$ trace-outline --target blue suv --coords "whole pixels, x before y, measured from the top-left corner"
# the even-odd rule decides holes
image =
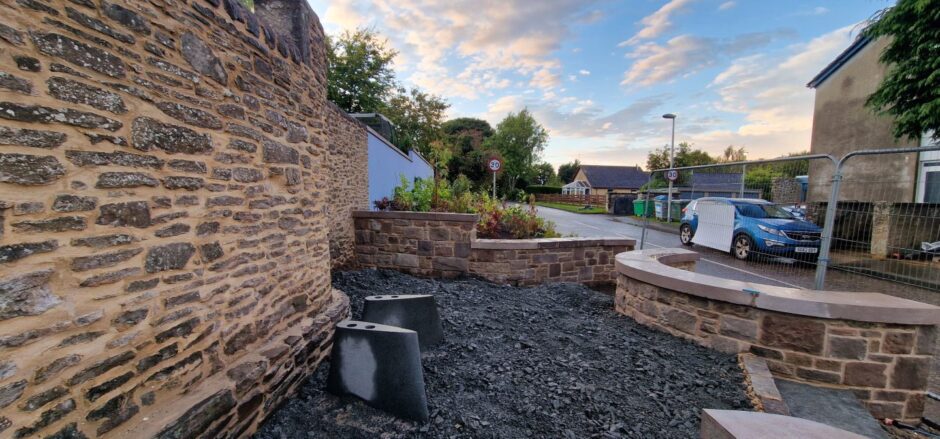
[[[734,206],[734,224],[730,252],[736,259],[745,260],[759,255],[787,257],[804,260],[815,261],[818,256],[822,229],[813,223],[798,218],[789,212],[765,200],[707,197],[692,201],[683,211],[684,214],[680,224],[680,241],[685,245],[691,245],[698,225],[700,207],[705,203],[722,203]]]

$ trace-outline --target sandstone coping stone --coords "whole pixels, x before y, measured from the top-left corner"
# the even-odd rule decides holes
[[[470,222],[474,223],[478,221],[478,215],[474,214],[463,214],[435,212],[419,212],[397,211],[352,211],[353,218],[374,219],[397,219],[420,220],[460,222]]]
[[[701,439],[752,439],[774,437],[787,437],[809,439],[863,439],[863,436],[809,420],[767,413],[727,410],[704,409],[701,416],[701,424],[700,435]]]
[[[618,273],[639,281],[693,296],[790,314],[828,319],[840,319],[864,322],[915,325],[940,325],[940,307],[878,293],[865,293],[805,290],[724,279],[680,269],[670,266],[696,261],[700,256],[691,250],[666,248],[638,250],[621,253],[616,256],[616,268]]]

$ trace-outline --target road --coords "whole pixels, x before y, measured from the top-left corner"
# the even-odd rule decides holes
[[[699,246],[687,247],[700,253],[701,257],[696,267],[696,272],[729,279],[774,285],[809,289],[813,287],[815,266],[800,264],[788,259],[779,258],[762,261],[739,261],[727,253]],[[623,237],[636,239],[639,247],[642,228],[620,220],[610,215],[580,214],[544,207],[538,207],[538,216],[554,222],[559,233],[586,237]],[[937,304],[940,294],[912,287],[835,270],[828,270],[825,289],[840,291],[881,292],[901,297]],[[677,233],[648,229],[646,240],[646,248],[681,247]]]

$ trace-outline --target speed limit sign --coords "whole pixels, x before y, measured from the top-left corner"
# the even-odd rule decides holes
[[[493,173],[497,173],[501,170],[502,164],[501,160],[496,157],[492,157],[488,160],[487,167],[488,170]]]
[[[665,174],[666,178],[670,181],[673,182],[677,180],[679,175],[678,171],[674,170],[667,170]]]

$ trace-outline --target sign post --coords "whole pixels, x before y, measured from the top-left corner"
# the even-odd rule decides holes
[[[492,173],[493,179],[493,199],[496,199],[496,176],[500,171],[502,167],[502,161],[500,157],[494,155],[487,159],[487,167],[488,171]]]
[[[672,198],[673,184],[677,180],[679,175],[678,171],[672,169],[668,169],[665,174],[666,177],[669,182],[668,186],[667,203],[666,211],[667,222],[671,222],[672,220],[671,214],[672,210],[671,206],[672,202]]]

